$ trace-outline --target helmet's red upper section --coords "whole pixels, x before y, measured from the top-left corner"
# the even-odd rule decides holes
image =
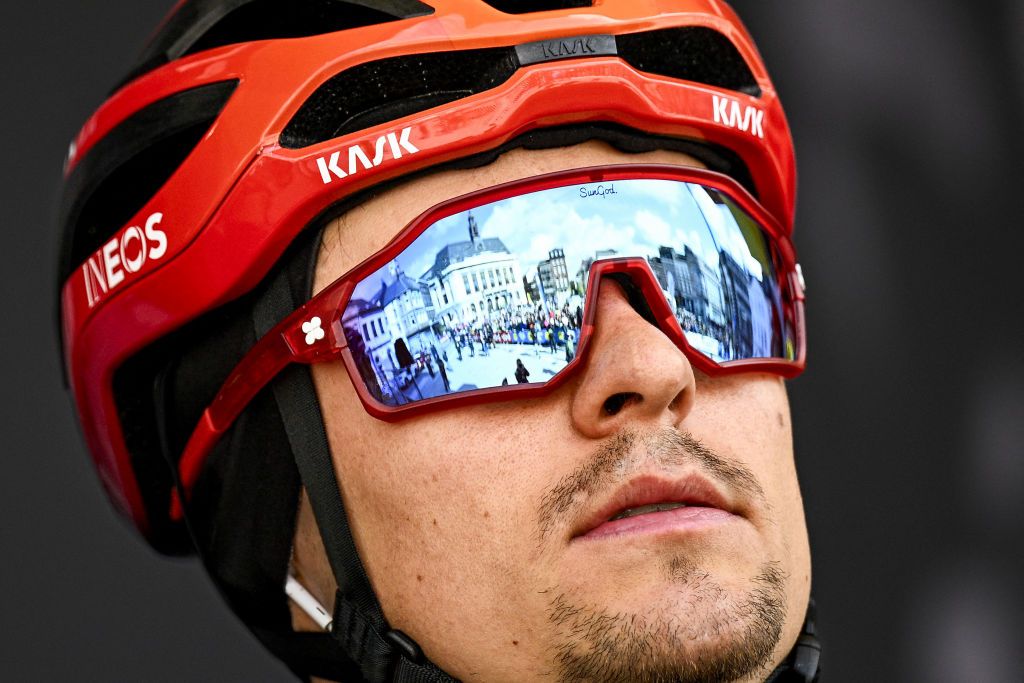
[[[728,5],[716,0],[607,0],[594,7],[516,15],[503,13],[479,0],[423,0],[434,13],[310,37],[253,41],[218,47],[174,60],[139,77],[115,93],[82,127],[68,160],[68,177],[92,153],[102,153],[104,139],[141,111],[178,93],[220,83],[237,82],[213,123],[177,169],[129,221],[108,226],[110,237],[82,263],[74,264],[61,293],[66,366],[88,446],[112,500],[146,533],[150,527],[112,391],[113,373],[127,358],[188,322],[250,290],[263,278],[297,234],[330,205],[373,184],[498,146],[533,128],[598,121],[614,123],[651,133],[703,142],[733,152],[746,166],[759,201],[788,232],[792,230],[795,193],[795,164],[789,130],[779,100],[753,43]],[[339,74],[368,63],[406,55],[513,47],[535,42],[542,61],[514,65],[507,77],[488,89],[414,113],[297,148],[282,144],[282,132],[319,88]],[[759,95],[640,70],[618,54],[603,54],[578,37],[637,34],[679,27],[702,27],[723,35],[747,65]]]

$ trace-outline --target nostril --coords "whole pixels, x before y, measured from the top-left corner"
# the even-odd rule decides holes
[[[606,400],[602,406],[605,413],[610,416],[617,415],[629,402],[638,402],[642,401],[642,396],[634,392],[621,392],[613,395]]]
[[[670,411],[676,411],[686,398],[686,390],[684,389],[677,394],[670,403],[668,407]]]

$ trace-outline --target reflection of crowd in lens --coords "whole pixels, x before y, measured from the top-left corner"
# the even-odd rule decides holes
[[[735,356],[735,344],[732,330],[725,326],[716,324],[708,320],[699,318],[689,311],[679,307],[676,311],[676,317],[684,333],[688,334],[690,339],[694,338],[688,333],[695,333],[703,337],[716,340],[718,345],[717,356],[723,359]]]
[[[572,297],[561,306],[549,307],[546,301],[528,304],[496,308],[467,320],[438,320],[411,339],[397,338],[383,348],[388,357],[380,363],[368,351],[359,330],[368,319],[357,314],[346,327],[350,350],[359,370],[367,379],[374,397],[386,404],[397,405],[471,388],[488,388],[498,385],[541,383],[575,358],[583,318],[582,301],[579,297]],[[477,364],[486,357],[486,370]],[[495,357],[495,349],[502,349]]]
[[[450,341],[454,346],[459,360],[463,360],[463,354],[474,356],[478,353],[485,355],[497,344],[535,345],[547,348],[553,355],[563,349],[567,364],[574,358],[579,332],[582,322],[582,309],[579,305],[574,309],[567,303],[557,309],[549,309],[541,303],[534,306],[523,305],[492,311],[490,315],[467,322],[443,325],[439,338],[442,343]]]

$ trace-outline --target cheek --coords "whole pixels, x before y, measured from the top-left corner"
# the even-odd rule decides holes
[[[770,508],[766,513],[764,531],[787,554],[802,555],[800,548],[806,546],[806,533],[801,496],[795,467],[789,406],[784,383],[779,377],[742,374],[734,377],[710,380],[705,377],[697,378],[697,398],[693,411],[682,425],[708,446],[741,462],[752,471],[763,489]]]
[[[790,616],[789,630],[797,629],[810,591],[811,565],[809,542],[794,458],[789,406],[784,383],[778,376],[739,375],[734,378],[710,379],[698,377],[696,406],[683,425],[708,446],[740,461],[751,470],[764,490],[768,506],[758,524],[770,558],[778,562],[788,577],[787,590],[794,612]]]
[[[508,609],[508,596],[521,594],[525,580],[521,559],[531,550],[534,536],[533,502],[547,475],[523,464],[537,456],[537,443],[527,435],[538,433],[526,405],[509,410],[508,405],[447,411],[393,423],[379,421],[366,414],[343,368],[337,364],[313,368],[335,464],[358,549],[389,619],[405,624],[426,614],[455,623],[465,619],[462,608],[478,617],[482,609]],[[458,605],[450,605],[452,585],[459,585]],[[494,580],[479,581],[482,574]]]
[[[704,442],[718,446],[750,467],[758,477],[769,496],[775,490],[795,483],[791,422],[785,386],[781,379],[770,375],[742,375],[711,380],[703,376],[698,377],[694,410],[680,427],[691,431]]]

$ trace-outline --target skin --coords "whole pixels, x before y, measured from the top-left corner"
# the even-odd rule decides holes
[[[737,680],[760,680],[790,652],[801,627],[810,589],[810,554],[794,460],[787,394],[781,377],[752,373],[713,378],[700,373],[667,337],[632,308],[619,285],[605,279],[600,290],[595,331],[585,364],[571,379],[546,397],[453,409],[391,423],[376,420],[365,411],[341,362],[313,366],[336,471],[358,549],[388,622],[413,637],[435,664],[466,681],[605,680],[583,667],[573,676],[568,666],[603,646],[578,635],[606,615],[625,616],[632,622],[612,621],[611,640],[629,642],[623,623],[643,624],[657,657],[676,659],[681,670],[704,657],[746,643],[750,596],[764,586],[758,577],[771,567],[780,623],[762,667]],[[506,181],[562,169],[609,163],[640,162],[700,165],[687,155],[664,151],[627,156],[599,142],[562,149],[509,152],[485,168],[431,174],[386,191],[341,217],[326,232],[315,279],[316,292],[386,244],[401,226],[446,197]],[[737,506],[737,519],[696,531],[619,537],[589,542],[571,538],[581,516],[612,494],[626,479],[644,474],[676,478],[700,471]],[[335,585],[306,499],[302,500],[293,569],[310,591],[329,607]],[[753,489],[715,477],[691,453],[701,447],[754,480]],[[548,505],[560,486],[570,485],[559,512]],[[292,609],[297,630],[316,629],[300,611]],[[590,488],[579,487],[581,472],[601,471]],[[628,398],[609,413],[606,400],[622,393]]]

